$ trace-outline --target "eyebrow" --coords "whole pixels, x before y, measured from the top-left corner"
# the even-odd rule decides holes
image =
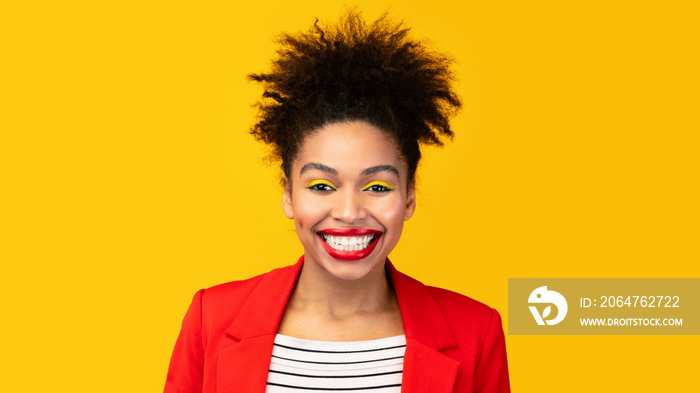
[[[312,169],[316,169],[333,175],[338,175],[338,171],[332,168],[320,163],[308,163],[301,168],[300,175],[301,175],[307,171]]]
[[[400,178],[399,172],[397,168],[391,165],[379,165],[364,169],[361,173],[361,176],[365,176],[370,175],[381,172],[390,172]],[[338,171],[326,165],[319,163],[308,163],[303,166],[300,171],[300,176],[307,171],[314,169],[334,175],[338,175]]]
[[[398,177],[400,177],[399,172],[394,166],[390,165],[377,165],[379,166],[374,166],[366,169],[361,172],[361,175],[364,176],[373,174],[381,172],[389,172],[394,174]]]

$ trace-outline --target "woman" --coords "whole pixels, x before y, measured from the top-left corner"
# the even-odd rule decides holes
[[[397,271],[387,258],[400,238],[404,223],[415,211],[415,174],[420,155],[419,143],[442,145],[440,137],[452,137],[448,119],[462,105],[452,88],[448,59],[407,38],[408,29],[382,18],[368,26],[356,13],[350,13],[335,27],[320,28],[317,23],[309,33],[282,36],[282,47],[270,73],[250,75],[265,87],[264,101],[259,104],[260,117],[251,134],[272,146],[284,172],[282,206],[285,215],[293,220],[305,253],[297,263],[251,279],[219,285],[197,293],[187,313],[171,360],[165,392],[296,392],[305,391],[448,392],[509,392],[504,336],[498,312],[463,295],[427,286]]]

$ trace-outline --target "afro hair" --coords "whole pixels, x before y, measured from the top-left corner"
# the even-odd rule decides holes
[[[396,144],[407,164],[409,184],[412,184],[421,154],[419,144],[443,145],[442,140],[454,137],[448,120],[461,108],[461,101],[452,88],[453,75],[450,69],[451,59],[428,49],[426,45],[409,37],[409,28],[402,23],[393,23],[384,15],[372,23],[366,23],[358,11],[348,11],[336,25],[321,25],[317,19],[310,31],[294,34],[282,34],[277,40],[280,46],[270,72],[249,75],[248,79],[261,83],[264,89],[263,97],[257,104],[259,111],[257,122],[250,131],[255,138],[272,146],[274,158],[279,159],[285,176],[290,177],[292,164],[306,136],[327,124],[346,121],[364,121],[384,131]]]

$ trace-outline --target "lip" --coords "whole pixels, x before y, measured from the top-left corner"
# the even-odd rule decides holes
[[[336,236],[360,236],[377,234],[381,234],[381,231],[365,228],[328,228],[316,232],[319,233]]]
[[[370,255],[378,243],[382,235],[381,231],[365,228],[329,228],[316,232],[324,249],[332,258],[340,260],[350,261],[363,259]],[[355,236],[376,235],[376,237],[368,247],[362,250],[354,251],[344,251],[336,250],[326,243],[321,234],[336,236]]]

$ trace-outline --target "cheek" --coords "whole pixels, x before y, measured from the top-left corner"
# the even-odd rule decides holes
[[[400,198],[387,199],[388,199],[375,207],[373,216],[384,226],[388,229],[399,229],[403,227],[405,210],[404,206],[405,202]]]
[[[302,228],[307,229],[314,226],[326,216],[326,208],[324,205],[322,200],[317,200],[314,198],[296,198],[294,201],[293,206],[295,226],[298,228]]]

